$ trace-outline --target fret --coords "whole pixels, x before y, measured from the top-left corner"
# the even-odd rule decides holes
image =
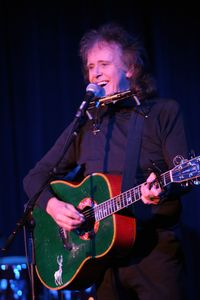
[[[164,173],[161,177],[162,184],[165,186],[166,186],[166,177]]]
[[[129,190],[125,193],[127,194],[126,200],[127,198],[127,206],[131,204],[132,204],[132,199],[131,190]]]
[[[136,201],[137,197],[137,188],[135,187],[133,191],[134,191],[134,203]]]
[[[130,200],[129,197],[130,199],[129,193],[126,191],[127,192],[123,193],[124,197],[125,207],[127,207]]]
[[[102,203],[102,213],[104,219],[105,216],[105,203],[106,202]]]
[[[106,200],[108,213],[109,215],[112,214],[112,209],[111,202],[109,199],[107,202]]]
[[[110,215],[109,208],[109,201],[106,201],[105,204],[105,210],[106,216]]]
[[[94,213],[95,221],[98,221],[98,206],[94,207]]]
[[[116,199],[116,204],[117,210],[121,209],[121,200],[119,196],[118,196],[114,199]]]
[[[167,174],[166,185],[174,181],[172,179],[171,176],[171,171],[168,171]]]
[[[163,183],[164,186],[169,185],[167,184],[171,183],[170,171],[169,173],[169,171],[167,172],[163,174],[162,173],[161,179]]]
[[[139,200],[141,197],[141,186],[139,186],[135,188],[135,201]]]
[[[96,221],[99,221],[101,219],[100,214],[100,207],[98,204],[98,206],[94,208],[95,218]]]
[[[124,206],[125,208],[127,205],[127,192],[125,192],[122,194]]]
[[[114,210],[116,213],[117,209],[117,202],[115,200],[117,198],[112,198],[114,199]]]
[[[103,213],[103,209],[102,205],[103,207],[102,203],[99,208],[99,212],[100,218],[101,220],[104,216]]]
[[[125,200],[125,196],[124,198],[123,192],[120,196],[121,201],[122,205],[122,207],[125,207],[126,205]]]
[[[111,206],[112,212],[113,214],[115,210],[114,207],[114,200],[113,199],[109,200],[111,201]]]
[[[94,208],[94,212],[95,220],[98,221],[99,219],[99,207],[98,206]]]

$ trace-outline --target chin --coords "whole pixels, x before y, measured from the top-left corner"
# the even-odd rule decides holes
[[[106,96],[111,95],[117,92],[118,91],[111,90],[113,91],[109,90],[111,91],[106,91]]]

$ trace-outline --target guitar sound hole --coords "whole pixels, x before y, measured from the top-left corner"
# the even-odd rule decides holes
[[[79,211],[79,212],[83,214],[85,218],[85,220],[81,226],[77,229],[76,230],[77,234],[81,236],[82,236],[86,233],[88,233],[91,239],[94,234],[94,226],[95,222],[94,213],[93,215],[91,207],[87,206],[82,210],[78,209]]]

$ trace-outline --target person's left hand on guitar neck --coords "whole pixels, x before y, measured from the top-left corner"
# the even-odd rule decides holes
[[[156,205],[159,203],[160,199],[159,195],[163,192],[157,180],[156,181],[156,177],[155,173],[152,172],[149,176],[144,184],[142,184],[141,189],[141,194],[142,192],[141,199],[144,204],[151,204]]]

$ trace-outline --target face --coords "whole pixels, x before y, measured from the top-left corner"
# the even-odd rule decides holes
[[[117,92],[126,90],[130,88],[129,78],[132,74],[124,64],[122,61],[122,51],[120,47],[116,44],[109,44],[105,42],[100,42],[102,43],[97,43],[89,50],[87,58],[87,65],[90,83],[94,83],[103,86],[105,91],[105,95],[109,95]]]

